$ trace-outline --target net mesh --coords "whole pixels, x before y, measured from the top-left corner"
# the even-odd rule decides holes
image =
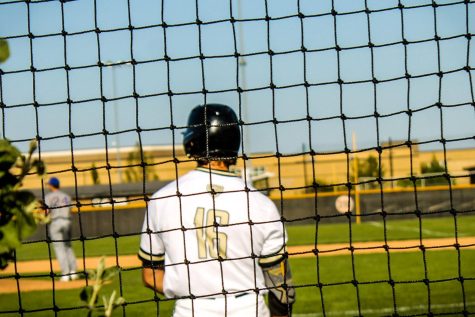
[[[451,157],[453,149],[474,149],[475,100],[472,38],[475,26],[475,3],[471,1],[318,1],[292,1],[285,4],[270,0],[217,2],[207,1],[62,1],[4,1],[0,3],[0,36],[10,42],[11,58],[0,66],[1,135],[23,150],[31,138],[37,139],[39,159],[52,160],[49,151],[63,150],[62,157],[68,160],[61,168],[49,169],[49,175],[69,179],[75,225],[74,243],[80,263],[79,273],[92,266],[90,260],[102,254],[111,255],[109,264],[121,268],[116,286],[127,302],[116,311],[124,316],[146,311],[158,315],[169,315],[171,301],[139,287],[141,266],[126,257],[137,251],[140,229],[125,231],[127,222],[141,223],[145,212],[125,214],[120,203],[148,205],[152,193],[164,184],[153,180],[153,169],[168,168],[169,181],[182,175],[194,163],[183,155],[181,142],[187,115],[194,105],[221,102],[231,105],[237,112],[243,137],[238,165],[246,181],[257,180],[259,165],[273,166],[274,174],[258,190],[269,193],[278,206],[292,242],[293,226],[306,226],[305,247],[289,249],[297,296],[293,315],[387,315],[398,316],[475,315],[475,279],[471,216],[475,209],[473,194],[470,178]],[[0,300],[0,315],[58,315],[85,314],[78,295],[59,282],[52,242],[46,227],[23,246],[44,251],[29,258],[23,253],[0,277],[9,300]],[[419,148],[439,152],[436,168],[420,174]],[[46,289],[36,302],[28,293],[30,280],[48,284],[32,290]],[[393,171],[393,154],[405,152],[405,172]],[[98,172],[104,185],[88,187],[84,179]],[[26,260],[43,260],[44,269],[25,270]],[[172,145],[156,160],[150,145]],[[84,159],[84,149],[99,148],[100,156]],[[329,179],[327,161],[342,161]],[[123,148],[136,144],[135,157],[124,157]],[[43,200],[46,193],[43,181],[37,194]],[[105,201],[90,201],[100,191]],[[339,213],[332,204],[337,196],[340,202]],[[330,230],[336,230],[340,236],[333,239]],[[465,159],[464,168],[470,168],[470,159]],[[439,185],[429,190],[423,184]],[[108,225],[93,225],[100,220]]]

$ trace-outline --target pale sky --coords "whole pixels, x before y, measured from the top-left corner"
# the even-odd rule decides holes
[[[195,105],[215,102],[228,104],[237,111],[247,109],[240,117],[251,126],[244,129],[250,152],[270,152],[294,153],[311,148],[317,152],[342,151],[346,145],[351,148],[351,134],[356,133],[358,148],[372,148],[389,139],[428,142],[425,149],[442,149],[438,139],[470,139],[447,144],[453,148],[475,147],[474,67],[475,49],[464,35],[475,33],[475,1],[437,1],[438,7],[434,9],[429,1],[401,1],[406,7],[400,11],[398,1],[380,0],[366,1],[370,13],[365,13],[365,1],[258,0],[242,0],[240,13],[237,0],[166,0],[160,1],[130,0],[130,7],[125,0],[78,0],[64,3],[63,9],[59,1],[34,1],[28,6],[25,2],[0,1],[0,37],[7,38],[11,51],[11,58],[0,66],[2,70],[0,97],[6,107],[2,110],[1,136],[12,140],[22,149],[38,134],[44,139],[41,143],[42,151],[71,150],[70,133],[75,135],[73,149],[105,148],[104,129],[118,134],[121,146],[130,146],[138,142],[137,126],[144,130],[139,134],[145,145],[181,145],[183,129],[170,130],[169,126],[185,127],[188,113]],[[132,61],[132,56],[137,63],[104,68],[101,75],[97,62]],[[243,84],[243,68],[234,55],[236,51],[246,55],[245,80]],[[101,97],[114,98],[114,77],[118,101],[102,102]],[[238,75],[246,93],[237,93]],[[115,136],[107,136],[110,147],[115,143]],[[63,17],[66,36],[61,36]],[[68,84],[65,64],[70,66]],[[370,39],[375,46],[372,52],[368,45]],[[38,70],[34,76],[29,68],[33,66]],[[404,51],[403,38],[410,42]],[[73,102],[70,109],[67,103],[68,95]],[[26,36],[30,32],[36,36],[31,40]],[[165,49],[171,61],[165,62]],[[436,34],[441,38],[438,45],[434,38]],[[376,110],[381,116],[377,121],[374,116]],[[128,29],[129,23],[135,26],[133,32]],[[406,70],[413,78],[405,79]],[[411,118],[407,114],[408,108],[413,111]],[[134,89],[140,98],[133,98]],[[231,15],[237,20],[233,27]],[[440,109],[435,105],[439,102],[444,106]],[[309,125],[307,116],[314,118]],[[337,15],[332,15],[332,4]],[[196,25],[197,18],[204,24]],[[277,87],[270,90],[271,82]],[[340,89],[339,76],[343,82]],[[373,77],[379,81],[375,86]]]

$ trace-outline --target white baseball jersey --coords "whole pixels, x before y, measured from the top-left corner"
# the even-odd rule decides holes
[[[49,193],[45,195],[45,203],[48,207],[51,220],[62,219],[69,220],[70,218],[71,201],[71,197],[67,194],[60,190],[56,190]]]
[[[244,192],[245,185],[242,179],[232,173],[201,168],[197,168],[161,189],[152,196],[145,219],[141,239],[139,255],[143,260],[154,261],[165,260],[164,294],[169,298],[193,295],[199,297],[203,296],[218,297],[225,291],[230,293],[249,292],[258,288],[265,288],[263,275],[257,257],[271,257],[283,251],[286,241],[286,234],[278,210],[269,198],[258,192]],[[211,187],[215,190],[216,195],[211,195]],[[147,229],[151,230],[151,234],[146,233]]]

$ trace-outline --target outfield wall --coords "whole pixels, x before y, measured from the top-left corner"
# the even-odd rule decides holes
[[[447,215],[452,208],[459,212],[470,212],[475,213],[475,188],[453,189],[451,194],[447,189],[435,190],[418,190],[416,194],[414,191],[395,191],[382,194],[375,190],[359,195],[360,200],[361,220],[364,221],[381,219],[381,213],[384,205],[384,211],[389,215],[387,219],[394,219],[404,217],[413,217],[416,210],[435,216],[438,215]],[[339,196],[332,195],[301,199],[286,199],[282,201],[282,207],[278,205],[283,212],[284,217],[294,223],[305,223],[314,222],[314,218],[317,214],[321,216],[322,222],[329,222],[348,221],[345,211],[341,212],[337,211],[336,201]],[[353,205],[352,211],[354,215],[356,209]],[[352,195],[353,204],[355,200],[354,195]],[[277,204],[281,204],[278,200]]]
[[[447,215],[452,208],[462,213],[475,214],[475,188],[452,189],[452,196],[447,189],[437,190],[433,189],[419,190],[415,193],[411,190],[398,190],[382,194],[377,191],[370,191],[360,194],[361,220],[365,221],[381,219],[380,213],[384,202],[384,210],[389,214],[388,219],[399,219],[403,217],[414,217],[414,211],[418,209],[429,216],[440,216]],[[81,213],[73,212],[73,236],[78,239],[81,231],[89,239],[96,237],[111,236],[115,233],[121,236],[140,233],[145,211],[144,202],[135,202],[128,205],[118,207],[112,212],[111,208],[106,205],[99,207],[86,206],[81,208]],[[315,201],[315,196],[307,195],[299,198],[285,199],[273,199],[279,209],[283,211],[283,216],[289,221],[289,225],[293,224],[314,223],[317,213],[321,218],[321,223],[349,221],[346,214],[337,211],[336,200],[341,196],[346,196],[332,193],[321,193]],[[46,236],[46,229],[43,225],[29,240],[43,240]],[[352,199],[356,199],[353,194]],[[353,205],[353,214],[355,209]]]

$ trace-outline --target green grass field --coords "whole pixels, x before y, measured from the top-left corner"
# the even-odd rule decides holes
[[[316,225],[300,225],[288,226],[289,245],[313,245],[317,237],[318,244],[337,243],[348,243],[350,235],[349,223],[340,223],[336,224],[322,224],[318,226],[318,237],[316,233]],[[390,220],[386,225],[387,240],[399,240],[418,239],[420,234],[418,219]],[[427,238],[434,238],[453,237],[455,230],[454,222],[452,217],[422,219],[422,237]],[[382,220],[351,225],[352,242],[369,241],[384,241],[384,228]],[[84,241],[84,249],[86,257],[117,254],[113,237]],[[45,241],[36,243],[26,244],[17,250],[17,258],[21,261],[28,260],[49,259],[48,245]],[[117,239],[118,254],[134,254],[138,252],[139,235],[121,237]],[[457,230],[459,237],[468,236],[475,236],[475,216],[458,217]],[[83,255],[83,246],[81,241],[74,241],[73,246],[77,255]],[[54,250],[51,245],[51,253]]]
[[[406,253],[391,253],[389,259],[386,253],[354,255],[354,262],[350,255],[330,256],[315,258],[292,258],[291,262],[297,293],[297,301],[294,307],[294,316],[348,316],[362,315],[367,316],[386,316],[394,314],[396,308],[398,315],[427,315],[429,311],[436,315],[460,316],[464,306],[471,313],[475,314],[475,250],[462,249],[459,256],[456,250],[428,251],[424,258],[421,251]],[[157,303],[153,301],[153,292],[143,287],[139,269],[121,271],[120,280],[106,287],[106,293],[110,293],[112,289],[121,289],[128,304],[124,308],[127,316],[157,316],[170,316],[174,302],[162,299]],[[86,310],[79,308],[83,305],[79,298],[79,290],[57,291],[54,296],[51,291],[21,293],[21,308],[26,311],[36,311],[23,316],[54,316],[53,303],[61,309],[56,316],[86,316]],[[455,228],[452,217],[423,219],[422,234],[424,238],[453,237]],[[414,220],[398,220],[387,223],[386,233],[388,240],[417,239],[420,233],[418,221]],[[349,237],[349,224],[322,224],[318,229],[318,243],[328,243],[347,242]],[[383,223],[367,222],[359,225],[352,224],[352,241],[381,241],[384,237]],[[315,244],[315,226],[288,226],[289,245]],[[115,247],[113,238],[85,241],[86,256],[97,256],[105,254],[115,254]],[[25,245],[17,251],[20,260],[48,258],[48,250],[45,242]],[[19,316],[19,299],[17,294],[2,294],[0,300],[0,316]],[[117,239],[119,254],[135,254],[138,246],[138,236],[130,236]],[[475,236],[475,216],[459,217],[457,229],[459,236]],[[74,246],[78,255],[82,253],[81,242],[75,242]],[[394,287],[389,284],[389,267]],[[114,316],[122,316],[122,310],[118,309]],[[463,284],[458,280],[459,274],[464,278]],[[352,280],[358,281],[357,288],[352,284]],[[316,287],[320,281],[322,288]],[[430,281],[426,286],[424,279]]]
[[[390,263],[392,278],[396,283],[394,287],[395,301],[393,297],[393,289],[388,282],[388,260],[386,254],[355,255],[354,267],[356,279],[359,283],[358,288],[361,314],[365,316],[392,315],[394,304],[401,315],[424,314],[428,313],[428,288],[423,282],[425,277],[422,253],[396,253],[391,255]],[[321,290],[317,286],[317,262],[315,258],[291,259],[295,283],[297,287],[297,301],[294,308],[295,315],[322,316],[322,297],[326,315],[334,316],[351,316],[358,315],[357,289],[351,282],[353,278],[352,262],[349,256],[320,257],[318,264],[320,282],[324,285]],[[429,251],[426,256],[427,276],[429,280],[430,297],[433,313],[453,313],[449,316],[454,316],[463,309],[462,284],[457,280],[459,268],[456,251]],[[141,283],[140,273],[137,269],[121,273],[123,295],[129,304],[125,308],[127,316],[151,316],[157,314],[157,305],[153,301],[153,292],[143,287]],[[466,250],[461,252],[461,261],[460,270],[463,277],[468,280],[464,281],[465,300],[468,311],[475,313],[475,250]],[[22,293],[21,303],[24,310],[43,310],[27,316],[53,316],[53,297],[50,291]],[[81,306],[78,289],[56,292],[54,299],[57,307],[68,310],[58,312],[58,316],[86,316],[85,310],[80,309],[70,310]],[[18,316],[16,312],[19,308],[17,294],[2,294],[0,302],[0,312],[12,311],[5,316]],[[159,301],[160,316],[170,316],[173,303],[172,301]],[[107,286],[105,292],[110,293],[112,288],[119,289],[118,279],[115,284]],[[120,316],[122,311],[117,311],[115,315]]]

